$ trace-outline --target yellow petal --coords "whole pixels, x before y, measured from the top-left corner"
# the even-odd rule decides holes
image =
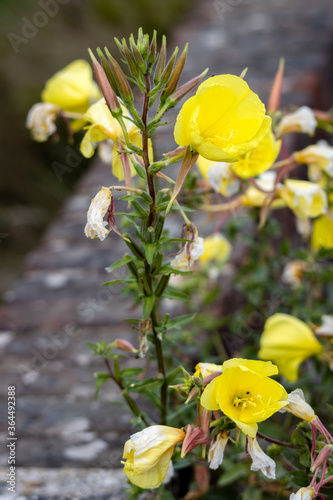
[[[265,376],[272,376],[278,374],[278,367],[269,361],[267,362],[237,358],[233,358],[224,362],[222,366],[223,371],[229,368],[242,365],[246,367],[252,371]]]
[[[333,220],[326,216],[322,216],[314,221],[313,226],[313,231],[311,241],[312,248],[316,251],[321,248],[332,249],[333,247]]]

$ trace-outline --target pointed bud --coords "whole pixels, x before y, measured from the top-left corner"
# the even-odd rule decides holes
[[[114,40],[122,56],[125,57],[124,48],[120,41],[115,37],[114,36]],[[126,45],[126,42],[124,38],[123,37],[122,41],[124,45],[124,40]]]
[[[185,404],[188,404],[193,398],[197,396],[198,392],[198,387],[193,387],[188,394],[188,396],[185,402]]]
[[[318,469],[327,461],[331,454],[332,453],[333,445],[325,445],[319,453],[310,470],[313,472]]]
[[[139,49],[142,47],[144,39],[142,27],[141,26],[138,30],[138,34],[137,45]]]
[[[168,81],[172,71],[175,61],[178,51],[178,46],[177,46],[174,51],[165,68],[160,78],[160,82],[161,84],[165,84]]]
[[[108,80],[102,67],[98,62],[94,55],[90,49],[88,49],[90,56],[92,60],[94,71],[98,81],[108,107],[111,113],[115,118],[122,115],[122,110],[119,102],[116,95],[113,90]]]
[[[156,53],[157,41],[156,43],[157,32],[155,29],[153,32],[153,37],[150,45],[148,61],[150,67],[154,64],[156,57]]]
[[[135,59],[136,63],[142,72],[145,73],[146,71],[146,65],[141,55],[141,54],[136,45],[134,45],[130,48],[132,48],[133,55]]]
[[[284,58],[281,58],[279,64],[278,70],[276,74],[270,95],[267,108],[268,112],[274,112],[278,110],[280,103],[281,94],[282,90],[283,77],[284,73]]]
[[[122,98],[125,103],[133,103],[133,94],[125,75],[122,70],[120,66],[117,62],[112,56],[105,46],[105,52],[108,59],[117,85],[119,89],[120,94]]]
[[[97,52],[100,58],[102,66],[104,71],[113,90],[118,97],[120,97],[120,93],[114,77],[112,72],[111,67],[108,61],[103,53],[100,48],[97,48]]]
[[[128,341],[123,339],[116,339],[112,344],[113,346],[117,348],[125,351],[129,351],[135,353],[139,351]]]
[[[207,74],[208,70],[208,67],[206,70],[196,77],[192,79],[177,89],[172,95],[167,98],[166,104],[168,104],[168,109],[172,108],[173,107],[186,95],[197,85],[199,84],[203,77]]]
[[[123,45],[122,48],[123,48],[124,56],[125,57],[131,73],[135,78],[139,76],[140,72],[137,64],[132,54],[128,48],[125,39],[122,40]]]
[[[148,55],[149,51],[149,35],[147,34],[145,34],[141,53],[144,58]]]
[[[171,95],[173,93],[177,86],[183,70],[185,64],[188,47],[188,44],[186,44],[185,48],[174,68],[169,79],[163,92],[162,91],[161,100],[160,99],[162,105],[165,101],[166,101],[167,97]]]
[[[166,39],[165,35],[163,35],[162,40],[162,44],[159,55],[154,75],[154,83],[155,87],[158,84],[164,70],[165,63],[166,59]]]

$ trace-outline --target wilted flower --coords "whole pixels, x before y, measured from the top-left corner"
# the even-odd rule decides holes
[[[278,365],[280,373],[290,381],[294,381],[297,379],[299,366],[305,359],[315,354],[319,354],[323,348],[316,338],[311,329],[302,321],[290,315],[281,313],[278,313],[268,318],[264,326],[264,331],[260,340],[260,349],[258,354],[259,358],[266,360],[271,360]]]
[[[245,178],[253,177],[266,171],[270,168],[275,161],[280,151],[281,141],[276,140],[270,128],[257,146],[250,150],[246,155],[242,157],[232,165],[234,171],[238,177]]]
[[[317,144],[309,146],[303,150],[294,153],[294,157],[298,163],[303,163],[316,167],[321,170],[325,172],[330,176],[333,177],[333,147],[329,145],[326,141],[321,140],[317,142]]]
[[[113,117],[105,102],[104,97],[90,107],[84,116],[85,120],[91,124],[87,129],[86,133],[81,143],[80,149],[83,156],[89,158],[94,154],[96,143],[110,139],[113,141],[112,168],[112,174],[120,180],[124,180],[124,172],[122,162],[118,153],[122,148],[125,143],[121,127],[117,119]],[[138,147],[142,147],[142,138],[139,130],[130,120],[125,120],[126,127],[131,143]],[[132,155],[128,155],[130,166],[131,176],[135,176],[136,172],[132,164]],[[152,159],[152,150],[150,141],[150,157]]]
[[[204,238],[203,245],[204,250],[202,254],[199,258],[199,262],[202,264],[206,264],[210,263],[214,261],[219,265],[223,264],[229,259],[232,249],[231,245],[227,239],[223,235],[219,233],[215,233],[214,235]]]
[[[204,250],[203,242],[204,240],[203,238],[198,236],[198,232],[196,227],[192,224],[188,227],[186,227],[186,235],[182,237],[184,237],[191,240],[191,242],[186,242],[181,250],[171,262],[170,266],[174,269],[182,271],[189,271],[195,261],[199,259],[202,254]]]
[[[256,471],[260,470],[265,476],[271,479],[275,479],[275,471],[276,465],[274,461],[267,455],[264,452],[260,447],[255,437],[254,438],[248,437],[248,452],[252,460],[251,470]]]
[[[222,371],[222,365],[218,365],[211,363],[207,363],[201,362],[196,365],[195,370],[194,376],[199,377],[201,373],[203,378],[204,378],[216,372]]]
[[[313,487],[307,486],[309,487],[302,487],[302,488],[298,490],[296,494],[292,493],[289,500],[312,500],[317,494]]]
[[[40,142],[45,142],[56,130],[56,126],[55,122],[58,114],[61,110],[60,106],[50,103],[36,103],[29,111],[27,117],[26,123],[26,127],[31,130],[32,136],[35,141]]]
[[[208,181],[211,186],[216,192],[220,193],[225,196],[231,196],[239,190],[240,184],[239,180],[237,179],[233,170],[231,164],[223,162],[217,162],[211,161],[199,156],[197,160],[197,164],[200,171],[204,179]]]
[[[323,215],[314,221],[313,226],[313,230],[311,240],[311,245],[313,250],[317,251],[321,248],[329,249],[333,249],[333,221],[329,216]]]
[[[281,279],[284,283],[293,287],[299,287],[302,283],[305,269],[306,271],[307,263],[300,260],[294,260],[288,263],[287,263],[283,271]]]
[[[224,451],[228,441],[229,437],[229,432],[222,429],[217,435],[212,442],[209,449],[208,456],[209,468],[215,470],[222,464],[224,456]]]
[[[228,162],[233,162],[253,148],[257,146],[260,141],[270,127],[271,119],[265,115],[265,107],[256,94],[250,90],[247,84],[242,78],[232,75],[219,75],[210,78],[200,85],[195,96],[188,99],[184,104],[177,118],[174,132],[175,140],[178,145],[185,146],[189,145],[203,157],[213,161]]]
[[[293,414],[299,418],[306,421],[310,423],[313,421],[316,416],[314,411],[310,405],[305,401],[304,393],[301,389],[297,389],[288,394],[288,403],[285,407],[280,410],[281,413],[285,412],[289,412]]]
[[[110,206],[112,197],[110,189],[103,187],[96,195],[92,200],[87,214],[87,223],[84,230],[86,236],[93,239],[98,237],[102,242],[110,232],[112,230],[106,228],[103,221],[105,214],[107,213]]]
[[[327,196],[324,190],[317,184],[307,181],[287,179],[284,186],[278,189],[279,196],[284,200],[286,204],[297,216],[301,218],[316,217],[326,212],[327,208]]]
[[[245,360],[235,358],[224,363],[222,367],[222,375],[217,376],[213,381],[209,383],[203,392],[201,399],[201,405],[208,410],[220,410],[227,416],[234,421],[239,428],[246,434],[254,438],[258,428],[257,423],[265,420],[281,408],[286,405],[287,394],[284,388],[277,382],[269,378],[269,375],[275,374],[277,370],[271,363],[267,364],[259,361]]]
[[[315,331],[316,334],[322,336],[333,336],[333,316],[331,315],[323,315],[321,319],[322,319],[322,325],[316,328]]]
[[[84,60],[75,60],[48,80],[42,93],[42,101],[55,104],[65,111],[80,113],[84,113],[92,102],[100,98],[100,91],[96,83],[93,79],[93,74],[90,64]]]
[[[296,111],[292,113],[285,115],[280,122],[277,128],[277,133],[279,136],[285,133],[292,132],[301,132],[313,135],[317,125],[317,121],[312,110],[306,106],[302,106]]]
[[[184,430],[161,425],[154,425],[132,435],[129,440],[125,443],[123,457],[126,461],[124,464],[124,471],[129,480],[134,484],[142,488],[157,488],[164,480],[168,471],[170,462],[175,445],[183,441],[185,434]]]

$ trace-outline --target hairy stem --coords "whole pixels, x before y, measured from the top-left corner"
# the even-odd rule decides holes
[[[142,145],[144,166],[147,173],[147,177],[149,193],[152,200],[150,207],[149,219],[148,220],[148,225],[152,226],[154,222],[156,214],[156,196],[154,180],[154,175],[148,172],[150,164],[149,159],[148,136],[147,118],[149,106],[150,78],[148,74],[145,75],[146,85],[146,91],[144,101],[142,116],[143,127],[142,136]]]

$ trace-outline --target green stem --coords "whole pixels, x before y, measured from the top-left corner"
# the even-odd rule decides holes
[[[150,423],[143,413],[141,412],[139,408],[135,402],[127,392],[121,380],[116,377],[113,372],[108,359],[104,358],[107,369],[111,379],[116,383],[121,390],[122,394],[134,416],[141,418],[147,427],[148,425],[149,427]]]
[[[151,313],[152,326],[153,330],[155,347],[159,373],[163,376],[163,382],[161,388],[161,406],[160,410],[161,420],[161,425],[167,425],[167,416],[168,394],[168,385],[166,373],[163,353],[162,342],[156,329],[159,323],[157,309],[155,305]]]

